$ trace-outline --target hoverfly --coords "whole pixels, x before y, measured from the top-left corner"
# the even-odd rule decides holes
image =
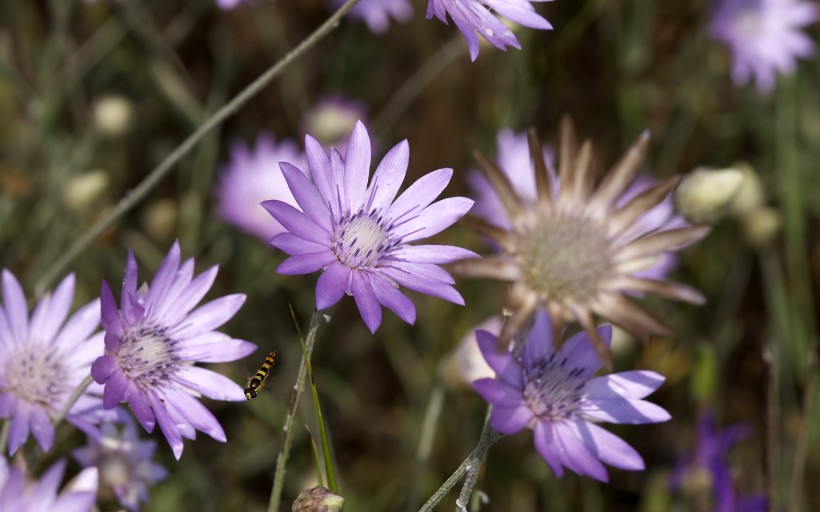
[[[257,396],[259,391],[264,387],[264,383],[269,373],[271,367],[275,364],[277,353],[272,350],[267,356],[261,366],[253,377],[248,380],[248,384],[244,391],[247,401]]]

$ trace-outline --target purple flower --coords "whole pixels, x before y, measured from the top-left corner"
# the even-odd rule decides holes
[[[101,481],[101,487],[111,489],[121,504],[130,510],[135,511],[139,509],[139,503],[149,501],[148,487],[166,478],[168,473],[164,467],[151,461],[156,445],[155,441],[141,440],[133,423],[128,421],[121,431],[112,423],[103,424],[101,439],[91,439],[88,445],[73,451],[74,458],[85,467],[94,466],[98,468]]]
[[[413,12],[411,4],[408,0],[360,0],[350,11],[350,17],[363,21],[373,33],[382,34],[388,30],[391,17],[400,22],[406,22],[411,19]],[[332,5],[337,8],[344,4],[346,0],[331,0]]]
[[[794,72],[797,58],[808,58],[814,54],[815,46],[811,39],[799,30],[817,20],[819,12],[813,3],[796,0],[719,0],[708,31],[712,37],[725,43],[732,54],[732,80],[739,85],[754,79],[761,94],[773,91],[777,73],[790,74]]]
[[[706,411],[701,414],[698,421],[696,450],[693,455],[683,458],[671,476],[670,485],[674,490],[692,486],[687,484],[687,480],[698,482],[705,481],[698,476],[706,476],[705,482],[710,483],[708,491],[714,498],[714,512],[763,512],[767,509],[765,496],[738,497],[733,482],[732,473],[727,458],[729,450],[737,443],[747,438],[751,432],[749,425],[738,424],[717,430],[713,411]]]
[[[264,200],[277,199],[295,206],[295,201],[285,181],[278,163],[285,160],[303,168],[306,163],[304,152],[292,141],[286,139],[277,143],[273,136],[266,134],[258,136],[255,148],[249,148],[239,141],[232,143],[230,160],[221,170],[220,182],[216,192],[219,202],[219,215],[226,221],[246,232],[261,238],[266,242],[284,230],[280,224],[272,221],[260,204]]]
[[[473,383],[476,389],[493,407],[489,424],[502,434],[513,434],[526,428],[533,429],[536,449],[558,477],[562,477],[565,469],[606,482],[609,476],[602,462],[626,470],[643,470],[644,463],[640,455],[624,441],[593,423],[599,421],[624,424],[640,424],[666,421],[671,417],[664,409],[642,399],[657,389],[665,379],[659,374],[649,371],[630,371],[592,378],[602,364],[587,335],[582,332],[571,337],[556,353],[552,338],[552,327],[549,315],[540,309],[519,358],[508,352],[498,353],[497,337],[485,331],[477,331],[479,346],[487,362],[496,373],[496,379],[480,379]],[[599,327],[599,334],[608,346],[611,336],[611,326]]]
[[[182,436],[193,440],[197,429],[224,443],[225,433],[216,418],[196,398],[202,395],[215,400],[241,401],[245,399],[242,388],[222,375],[193,365],[197,362],[226,362],[240,359],[255,350],[255,345],[213,330],[230,319],[244,302],[245,295],[235,294],[215,299],[198,308],[193,309],[211,287],[218,270],[216,265],[194,278],[194,259],[188,259],[180,265],[180,246],[175,242],[150,284],[137,287],[137,262],[129,250],[119,310],[110,286],[104,280],[101,289],[102,322],[105,332],[105,354],[94,361],[90,372],[96,382],[104,385],[104,407],[111,408],[123,401],[127,401],[139,421],[149,433],[158,422],[177,459],[182,455]]]
[[[95,504],[98,476],[97,468],[88,468],[79,473],[64,489],[58,496],[57,490],[64,473],[66,462],[61,460],[52,465],[41,477],[39,481],[30,481],[20,468],[15,466],[9,467],[5,459],[0,456],[0,510],[19,512],[89,512]]]
[[[453,278],[437,265],[477,255],[460,247],[436,245],[408,245],[413,242],[436,234],[450,226],[470,209],[474,201],[461,197],[447,198],[431,204],[448,183],[453,169],[439,169],[424,176],[393,201],[405,176],[409,159],[409,146],[406,139],[391,149],[378,166],[368,187],[371,154],[370,139],[365,126],[360,122],[355,126],[349,142],[346,161],[335,148],[329,156],[315,139],[306,135],[306,146],[310,177],[291,164],[281,163],[282,171],[302,211],[281,201],[267,201],[262,204],[288,231],[274,238],[272,244],[290,255],[278,268],[280,274],[305,274],[323,270],[316,287],[316,307],[322,310],[334,305],[346,293],[353,296],[364,321],[372,333],[381,323],[381,304],[393,311],[404,321],[412,324],[415,319],[415,308],[412,302],[397,289],[399,285],[462,305],[463,298],[452,286]]]
[[[537,199],[535,169],[530,155],[526,132],[515,133],[507,128],[497,133],[497,152],[496,162],[509,181],[518,197],[530,205],[535,205]],[[467,178],[468,182],[475,192],[476,202],[470,213],[483,219],[492,225],[507,230],[511,229],[507,213],[495,189],[484,175],[478,171],[471,171]],[[658,204],[645,211],[635,222],[627,235],[636,238],[655,232],[680,228],[688,225],[683,218],[675,214],[672,196],[670,193]],[[632,273],[632,277],[661,280],[666,279],[669,273],[676,267],[677,259],[673,253],[668,252],[659,255],[656,262],[648,267]],[[616,206],[621,207],[640,194],[659,183],[648,176],[639,176],[616,200]],[[560,183],[554,169],[554,152],[550,146],[543,144],[543,153],[550,179],[552,196],[557,199]]]
[[[68,314],[74,298],[75,280],[73,273],[64,278],[53,294],[49,293],[39,300],[29,318],[25,295],[16,278],[7,270],[2,271],[2,291],[4,304],[0,305],[0,418],[11,418],[8,452],[13,455],[32,433],[43,451],[49,451],[54,441],[53,417],[63,408],[70,396],[88,374],[93,360],[103,353],[103,333],[91,334],[99,328],[100,318],[99,300],[95,300],[82,307],[68,319]],[[116,413],[103,414],[100,387],[93,384],[70,409],[66,419],[90,435],[94,435],[95,425],[105,417],[112,420]]]
[[[446,24],[448,14],[466,39],[471,58],[474,62],[479,54],[479,41],[476,34],[480,35],[500,50],[505,51],[507,46],[521,49],[520,43],[514,35],[495,14],[499,14],[519,24],[530,28],[546,30],[552,29],[551,24],[537,13],[530,2],[543,1],[548,0],[429,0],[426,18],[430,19],[434,16]]]

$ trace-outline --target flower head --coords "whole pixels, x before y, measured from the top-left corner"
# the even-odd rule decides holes
[[[479,53],[479,41],[477,34],[481,36],[500,50],[505,51],[507,46],[521,49],[520,43],[512,32],[495,14],[499,14],[523,26],[535,29],[547,30],[552,28],[551,24],[536,12],[531,3],[544,0],[429,0],[426,18],[430,19],[434,16],[446,24],[448,14],[465,37],[472,61],[475,61]]]
[[[98,478],[97,468],[88,468],[79,473],[64,489],[58,496],[58,487],[64,473],[66,464],[64,460],[56,462],[42,475],[39,481],[31,481],[20,468],[15,466],[9,467],[5,459],[0,456],[0,510],[19,512],[90,512],[95,503]]]
[[[582,332],[570,338],[559,350],[555,348],[552,337],[553,328],[548,313],[540,311],[519,357],[515,357],[510,351],[498,352],[497,338],[486,331],[477,331],[479,346],[487,362],[496,373],[496,379],[480,379],[473,384],[480,395],[493,406],[489,425],[502,434],[514,434],[526,428],[533,430],[536,449],[558,477],[562,477],[565,469],[603,481],[608,481],[608,474],[602,462],[626,470],[641,470],[645,468],[641,456],[624,441],[593,423],[604,422],[627,424],[642,424],[666,421],[671,417],[663,408],[642,399],[658,388],[665,380],[663,376],[651,371],[632,371],[592,377],[602,365],[586,334]],[[600,338],[608,345],[611,337],[611,327],[605,326],[598,330]]]
[[[101,487],[110,489],[123,506],[133,511],[139,510],[139,502],[148,502],[148,487],[166,478],[167,472],[164,467],[151,461],[156,445],[155,441],[141,440],[133,422],[126,422],[121,431],[112,423],[107,423],[102,426],[100,439],[90,439],[88,445],[73,451],[74,458],[85,467],[94,466],[98,468],[101,481]]]
[[[709,29],[712,37],[725,43],[732,54],[732,79],[737,84],[744,84],[754,79],[761,94],[773,91],[777,73],[790,74],[794,72],[797,58],[808,58],[814,54],[815,44],[800,29],[816,21],[818,17],[817,7],[812,3],[799,0],[718,0]]]
[[[158,422],[177,459],[182,455],[182,437],[195,439],[195,430],[199,430],[222,442],[227,439],[216,417],[195,398],[202,395],[215,400],[243,401],[244,397],[241,387],[226,377],[193,364],[197,362],[228,362],[244,357],[255,349],[255,345],[214,331],[233,316],[245,300],[245,295],[237,294],[219,298],[193,309],[211,287],[218,271],[216,265],[194,278],[194,259],[188,259],[180,265],[180,246],[175,242],[150,284],[137,288],[137,262],[129,250],[119,309],[110,286],[104,280],[101,289],[102,322],[105,330],[105,354],[94,361],[90,372],[95,381],[104,385],[104,407],[110,408],[125,400],[143,427],[150,433]]]
[[[699,494],[710,494],[714,501],[714,506],[710,508],[716,512],[764,512],[767,508],[767,501],[764,496],[739,497],[735,488],[730,467],[727,458],[729,450],[737,443],[748,437],[751,432],[748,425],[738,424],[717,430],[713,411],[706,411],[701,414],[698,420],[696,449],[693,454],[684,458],[673,473],[670,482],[672,489],[692,488]],[[701,483],[705,483],[707,488],[703,489]]]
[[[382,305],[393,311],[405,322],[414,323],[415,308],[412,302],[398,290],[398,285],[463,305],[463,298],[452,286],[453,278],[437,265],[477,255],[460,247],[437,245],[410,245],[410,243],[436,234],[450,226],[470,209],[474,201],[460,196],[433,202],[452,177],[452,169],[440,169],[425,175],[394,200],[406,173],[409,159],[409,144],[404,140],[389,151],[378,166],[368,186],[371,155],[370,138],[363,124],[358,122],[353,130],[345,159],[333,148],[329,156],[318,142],[310,136],[305,137],[310,177],[291,164],[281,163],[282,171],[302,211],[281,201],[267,201],[262,204],[288,231],[274,238],[272,244],[290,255],[278,268],[280,274],[305,274],[323,270],[316,287],[316,307],[321,310],[334,305],[346,293],[353,296],[365,323],[372,333],[380,326]]]
[[[350,135],[358,120],[365,119],[367,110],[363,103],[340,94],[331,94],[320,97],[304,115],[300,124],[303,133],[310,134],[324,146],[332,146],[338,149],[342,157],[345,157]]]
[[[376,34],[383,34],[388,30],[391,17],[397,21],[402,22],[406,22],[411,19],[413,12],[411,3],[407,0],[360,0],[350,11],[350,17],[363,21],[371,31]],[[337,8],[344,4],[345,0],[331,0],[333,5]]]
[[[476,226],[502,248],[500,253],[482,260],[466,260],[455,265],[457,271],[467,276],[496,278],[514,283],[506,301],[512,315],[504,324],[499,339],[503,345],[525,325],[539,305],[547,308],[558,326],[564,321],[577,320],[584,328],[608,366],[609,356],[598,335],[593,318],[594,313],[610,320],[646,341],[653,335],[667,335],[671,333],[667,326],[631,301],[629,295],[648,294],[695,303],[703,303],[702,294],[687,286],[639,275],[661,262],[662,257],[704,236],[709,228],[684,226],[667,215],[661,223],[651,219],[653,210],[666,199],[678,180],[673,178],[644,190],[625,202],[621,199],[634,181],[649,138],[643,135],[596,188],[591,171],[591,145],[587,142],[576,151],[572,126],[567,119],[562,125],[560,164],[557,182],[550,178],[541,146],[533,132],[530,137],[530,147],[535,167],[535,197],[519,195],[503,170],[483,157],[481,162],[506,213],[508,228],[476,221]]]
[[[8,452],[13,455],[32,433],[44,452],[51,448],[55,434],[52,420],[62,409],[74,391],[88,374],[93,360],[103,353],[103,333],[93,334],[99,327],[100,319],[99,299],[82,307],[69,318],[68,314],[74,298],[75,280],[73,274],[64,278],[53,294],[49,293],[39,300],[29,318],[25,295],[16,278],[7,270],[2,271],[2,293],[3,303],[0,307],[0,418],[11,418]],[[66,419],[93,436],[94,424],[103,419],[99,386],[91,386],[70,409]]]
[[[289,140],[276,141],[271,135],[263,134],[258,137],[254,148],[249,148],[240,142],[234,142],[231,148],[230,161],[222,168],[220,182],[216,192],[219,202],[219,215],[226,221],[246,232],[261,238],[266,242],[285,229],[277,222],[272,221],[260,204],[264,200],[277,199],[295,206],[295,201],[285,181],[279,166],[280,161],[294,162],[296,166],[304,166],[306,162],[304,152],[300,150],[294,142]]]

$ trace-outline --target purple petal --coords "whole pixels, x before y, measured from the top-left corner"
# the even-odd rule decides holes
[[[99,384],[104,384],[115,372],[119,371],[119,367],[115,357],[109,355],[105,355],[97,358],[91,366],[91,375],[95,382]]]
[[[3,299],[8,323],[16,341],[20,342],[24,342],[28,340],[28,309],[24,293],[19,283],[12,273],[5,269],[2,271],[2,281]]]
[[[125,397],[125,392],[129,382],[121,371],[115,371],[106,381],[103,398],[103,405],[105,409],[110,409],[122,402]]]
[[[424,277],[447,284],[452,284],[456,282],[451,275],[440,267],[433,264],[413,263],[401,261],[392,261],[388,267],[393,267],[411,275]]]
[[[497,431],[504,434],[513,434],[518,432],[527,427],[534,417],[531,409],[525,405],[510,407],[495,405],[492,410],[490,420],[490,425]]]
[[[243,389],[231,380],[220,374],[207,369],[194,366],[188,366],[179,369],[173,379],[211,399],[229,401],[245,401]]]
[[[285,162],[280,162],[280,167],[287,183],[297,202],[305,214],[318,225],[329,232],[332,230],[330,212],[327,205],[323,200],[316,189],[306,176],[297,167]]]
[[[477,330],[475,334],[477,343],[480,350],[490,368],[495,372],[497,377],[509,385],[518,389],[523,389],[525,378],[520,364],[516,361],[508,350],[499,351],[498,342],[498,338],[489,332],[482,330]]]
[[[121,337],[122,331],[118,308],[111,289],[107,282],[104,279],[101,284],[100,298],[101,310],[101,318],[103,327],[107,332],[111,332],[117,340]],[[111,351],[116,351],[118,345],[107,348]]]
[[[305,144],[306,154],[312,180],[323,199],[323,203],[329,204],[334,215],[338,215],[340,212],[334,208],[336,205],[336,186],[333,178],[327,153],[315,139],[308,135],[305,138]]]
[[[156,418],[150,402],[143,392],[132,383],[129,387],[128,396],[128,402],[130,407],[137,419],[146,431],[150,433],[153,432],[156,422]]]
[[[540,308],[536,313],[534,323],[523,349],[522,356],[522,360],[526,368],[531,368],[548,358],[553,352],[552,327],[552,319],[548,312]]]
[[[165,436],[171,448],[176,459],[179,460],[183,449],[183,444],[180,432],[175,423],[170,416],[164,405],[160,402],[159,398],[152,395],[150,398],[152,407],[161,430]]]
[[[159,304],[173,283],[173,279],[179,268],[181,253],[179,242],[175,241],[165,258],[158,269],[149,287],[148,293],[145,302],[145,309],[152,312],[156,311]]]
[[[328,249],[327,245],[321,245],[305,240],[287,232],[283,232],[275,236],[270,242],[271,245],[284,252],[290,255],[299,255],[313,253],[317,253]]]
[[[506,407],[518,407],[525,404],[521,388],[514,387],[499,380],[488,378],[482,378],[473,382],[473,386],[486,402],[490,404]]]
[[[429,295],[441,298],[459,305],[464,305],[464,301],[460,294],[452,287],[437,280],[416,274],[411,274],[403,270],[391,267],[385,267],[378,270],[384,275],[404,286],[412,290]]]
[[[63,476],[66,464],[66,460],[59,460],[50,467],[41,477],[34,487],[30,489],[31,496],[39,496],[44,501],[57,495],[58,488]]]
[[[590,375],[600,369],[602,364],[586,333],[581,331],[570,338],[561,349],[560,353],[576,368],[584,368],[586,374]],[[598,332],[607,348],[611,342],[612,330],[611,325],[605,325],[598,328]]]
[[[351,212],[357,212],[363,204],[370,171],[371,153],[370,137],[362,121],[357,121],[349,140],[345,157],[344,178],[344,184],[347,203]]]
[[[559,453],[566,465],[579,474],[591,477],[603,482],[608,482],[608,475],[604,466],[589,449],[587,445],[590,440],[586,428],[589,423],[582,420],[571,422],[560,422],[555,424],[555,431],[559,446]]]
[[[557,478],[561,478],[564,472],[560,457],[557,452],[559,448],[554,430],[554,423],[547,421],[541,420],[536,422],[534,429],[534,441],[536,449],[550,467]]]
[[[53,346],[58,347],[73,348],[86,341],[89,337],[100,325],[100,319],[101,307],[99,299],[96,299],[82,307],[71,316],[68,321],[53,339]]]
[[[321,252],[291,256],[281,263],[277,269],[277,273],[285,275],[295,275],[312,273],[323,269],[334,262],[339,262],[334,252],[327,249]]]
[[[162,317],[170,325],[176,324],[194,308],[206,294],[213,284],[218,271],[218,266],[215,265],[210,268],[193,279],[180,294],[176,301],[169,305],[166,311],[162,313]]]
[[[49,451],[52,446],[54,441],[55,431],[47,414],[43,408],[39,407],[33,407],[31,418],[31,431],[38,443],[41,449],[45,452]]]
[[[585,393],[592,398],[614,398],[621,397],[629,399],[640,399],[647,396],[659,388],[665,380],[664,376],[652,371],[627,371],[594,378],[587,382],[585,386]]]
[[[329,232],[317,224],[302,212],[290,205],[281,201],[275,200],[270,200],[260,203],[287,231],[303,239],[323,246],[324,247],[329,247],[330,241],[330,236]]]
[[[335,149],[331,149],[330,154],[331,172],[333,176],[334,184],[334,197],[332,200],[335,204],[335,211],[340,212],[334,216],[338,217],[342,215],[348,215],[352,213],[348,202],[346,188],[342,185],[345,181],[345,163],[339,151]]]
[[[407,222],[393,229],[392,232],[397,236],[401,237],[405,243],[426,238],[437,234],[454,223],[468,212],[474,203],[472,199],[461,197],[450,197],[437,202],[427,207]]]
[[[188,315],[185,326],[176,332],[180,338],[189,337],[216,329],[233,317],[238,310],[243,304],[246,298],[245,294],[232,294],[215,299],[199,307]]]
[[[416,317],[416,310],[412,301],[402,293],[398,289],[394,284],[377,272],[375,272],[368,275],[373,290],[379,303],[383,305],[395,313],[401,319],[407,323],[412,325],[415,321]]]
[[[177,353],[181,360],[195,362],[207,362],[211,363],[235,361],[248,355],[256,350],[256,345],[246,341],[232,338],[224,333],[216,332],[209,332],[181,341],[177,346]]]
[[[381,307],[370,284],[369,280],[364,277],[361,272],[353,271],[351,274],[351,290],[361,316],[371,333],[375,333],[379,326],[382,318]]]
[[[444,264],[467,258],[479,258],[479,255],[469,250],[460,247],[444,245],[403,245],[401,248],[391,253],[391,257],[399,258],[410,262],[424,264]]]
[[[420,178],[404,191],[389,208],[386,218],[391,222],[400,221],[407,221],[407,213],[412,213],[417,214],[435,200],[444,189],[451,179],[453,173],[452,169],[446,168],[433,171]]]
[[[53,294],[48,294],[39,301],[32,314],[30,327],[32,331],[32,338],[42,340],[52,340],[60,327],[66,319],[73,300],[75,285],[75,281],[74,274],[68,274],[61,282]]]
[[[319,277],[315,291],[316,309],[321,310],[329,308],[338,302],[349,288],[351,269],[337,261],[330,264]]]
[[[127,294],[132,296],[136,294],[137,288],[138,267],[135,256],[130,249],[127,254],[127,257],[123,283],[121,293],[121,301],[125,302]]]
[[[369,190],[370,195],[368,211],[372,210],[381,211],[389,206],[395,196],[405,177],[409,161],[409,145],[407,140],[403,140],[392,148],[384,157],[375,171]]]
[[[9,430],[8,445],[9,455],[14,455],[20,446],[24,444],[28,437],[29,433],[29,420],[31,412],[29,405],[18,401],[18,408],[16,412],[11,418],[11,422]]]
[[[10,393],[0,393],[0,418],[6,418],[10,417],[16,408],[17,400],[16,396]]]
[[[226,438],[225,433],[218,421],[208,409],[192,396],[184,392],[179,392],[175,391],[168,395],[169,401],[169,405],[175,408],[177,413],[187,420],[196,429],[207,434],[214,439],[220,442],[226,442]]]
[[[587,445],[598,459],[612,466],[627,470],[641,470],[645,469],[644,463],[642,458],[635,449],[615,435],[596,425],[591,423],[586,423],[585,427],[591,439],[587,441]]]
[[[611,399],[591,399],[582,408],[584,416],[597,421],[603,421],[620,424],[642,424],[662,422],[671,419],[671,415],[664,409],[652,403],[642,400],[629,400],[621,398]]]

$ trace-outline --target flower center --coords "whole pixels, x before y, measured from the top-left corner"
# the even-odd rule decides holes
[[[332,242],[334,251],[339,261],[349,267],[355,269],[374,268],[379,261],[384,256],[397,245],[397,241],[392,240],[387,229],[383,226],[381,217],[375,219],[373,214],[368,214],[361,211],[349,217],[343,217],[340,222],[333,236]]]
[[[573,417],[585,395],[584,390],[586,379],[583,368],[568,367],[566,357],[559,357],[553,352],[548,358],[542,360],[529,369],[525,370],[527,383],[524,389],[524,398],[527,404],[534,414],[543,419],[553,420],[562,419],[569,419]]]
[[[520,267],[530,286],[545,300],[573,301],[581,303],[586,302],[595,296],[599,290],[599,284],[611,269],[613,248],[603,225],[584,216],[558,214],[538,218],[536,224],[520,237],[519,250]]]
[[[148,387],[153,388],[164,383],[171,374],[175,373],[178,360],[175,349],[176,341],[167,334],[167,327],[148,324],[137,324],[132,326],[123,334],[120,347],[116,355],[119,366],[129,381],[136,382],[139,386],[144,388]]]
[[[8,356],[5,371],[5,390],[21,400],[50,409],[56,409],[58,405],[64,402],[74,383],[65,381],[69,371],[63,363],[63,356],[45,345],[22,345],[16,352]]]

